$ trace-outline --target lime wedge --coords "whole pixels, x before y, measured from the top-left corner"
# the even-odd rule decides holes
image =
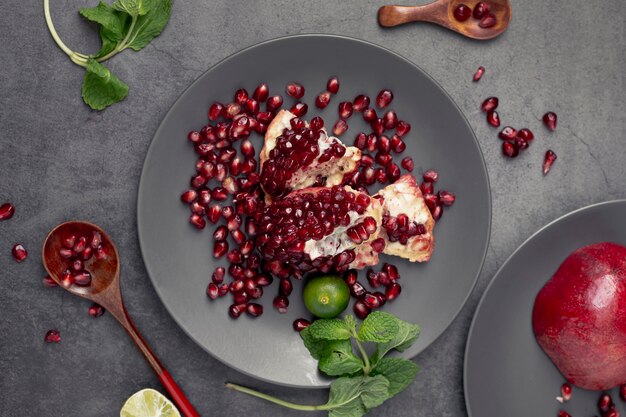
[[[125,403],[120,411],[120,417],[181,417],[180,413],[171,401],[159,392],[153,389],[143,389],[132,395]]]

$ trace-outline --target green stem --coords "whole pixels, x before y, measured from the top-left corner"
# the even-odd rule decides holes
[[[360,393],[359,393],[352,397],[347,399],[340,403],[317,405],[305,405],[293,403],[279,399],[270,395],[264,394],[255,390],[232,383],[226,383],[225,386],[235,390],[273,403],[288,408],[301,411],[318,411],[331,410],[347,404],[359,397]]]
[[[131,36],[135,25],[137,21],[137,16],[133,16],[131,22],[130,26],[127,33],[125,37],[122,41],[118,43],[114,50],[102,57],[97,59],[98,62],[102,62],[112,57],[118,53],[122,51],[127,48],[127,43]]]
[[[50,11],[49,0],[44,0],[44,12],[47,25],[51,35],[56,43],[63,52],[76,64],[82,67],[87,67],[88,58],[86,55],[74,52],[68,47],[64,43],[60,38],[56,30],[52,21]]]
[[[363,369],[364,375],[367,376],[371,370],[371,366],[368,355],[367,354],[363,346],[359,340],[355,336],[355,340],[360,352],[363,359],[365,365]]]

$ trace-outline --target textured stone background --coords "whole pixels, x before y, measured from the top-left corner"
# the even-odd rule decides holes
[[[260,415],[301,415],[223,390],[222,381],[233,380],[311,404],[323,401],[326,392],[286,389],[255,381],[214,360],[181,331],[160,304],[144,269],[136,237],[135,200],[143,158],[157,125],[182,90],[211,65],[248,45],[283,35],[314,32],[342,34],[372,41],[406,56],[432,75],[462,108],[476,132],[486,159],[493,191],[493,230],[487,260],[474,293],[456,321],[417,361],[428,368],[406,392],[370,415],[419,416],[465,416],[462,379],[464,346],[472,314],[489,280],[513,250],[542,225],[572,210],[595,202],[626,197],[626,125],[624,73],[626,62],[623,1],[543,0],[514,1],[513,23],[504,35],[492,42],[474,42],[425,23],[383,31],[374,20],[381,2],[353,0],[323,1],[177,0],[172,18],[164,34],[139,53],[127,52],[109,62],[111,69],[132,87],[128,99],[99,114],[88,109],[80,100],[81,69],[72,65],[54,44],[45,26],[41,1],[3,0],[0,18],[0,202],[13,201],[18,211],[11,221],[0,223],[0,416],[115,416],[128,395],[143,387],[162,387],[118,325],[108,315],[95,321],[86,314],[87,303],[61,291],[48,290],[41,285],[40,245],[47,231],[62,220],[87,218],[112,231],[123,254],[124,291],[132,317],[203,416]],[[493,94],[501,97],[501,118],[514,126],[529,125],[539,136],[527,154],[511,163],[500,155],[499,144],[478,108],[483,98]],[[86,53],[98,49],[98,35],[76,14],[79,7],[96,4],[95,0],[52,0],[53,17],[61,37],[73,48]],[[558,131],[548,136],[538,121],[546,110],[555,110],[560,118]],[[548,146],[560,156],[549,176],[539,174],[543,153]],[[11,260],[10,249],[14,242],[24,242],[31,257],[20,265]],[[64,341],[59,345],[46,345],[41,341],[46,329],[59,327]],[[479,64],[488,71],[479,86],[468,81]]]

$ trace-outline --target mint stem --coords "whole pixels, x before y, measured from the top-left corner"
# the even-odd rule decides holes
[[[367,376],[371,370],[371,366],[368,355],[367,354],[363,346],[359,340],[358,339],[356,335],[355,334],[354,338],[359,349],[360,353],[363,358],[364,364],[365,365],[363,369],[364,375]]]
[[[226,383],[225,386],[232,389],[270,402],[280,405],[284,407],[296,410],[305,411],[310,411],[329,410],[336,407],[334,406],[330,406],[326,404],[322,405],[305,405],[293,403],[279,399],[270,395],[264,394],[255,390],[235,384],[231,383]]]
[[[53,24],[50,12],[49,0],[44,0],[44,13],[47,25],[51,35],[56,43],[63,52],[76,64],[83,67],[87,67],[88,57],[83,54],[77,53],[70,49],[60,38]]]

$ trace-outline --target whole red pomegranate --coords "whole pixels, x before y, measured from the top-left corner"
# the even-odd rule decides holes
[[[626,247],[614,243],[604,242],[583,247],[570,254],[538,294],[535,301],[532,320],[533,328],[537,342],[569,382],[582,388],[593,390],[606,390],[626,382]]]

